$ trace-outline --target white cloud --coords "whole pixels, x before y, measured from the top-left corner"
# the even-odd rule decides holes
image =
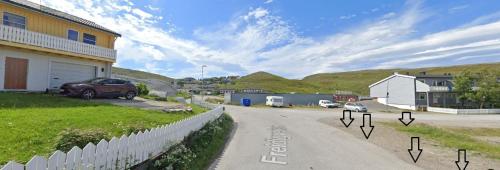
[[[153,11],[159,11],[160,9],[160,8],[152,6],[153,5],[146,5],[145,7],[150,10]]]
[[[352,15],[341,16],[338,18],[342,20],[346,20],[351,19],[357,16],[356,14],[350,14]]]
[[[268,4],[273,2],[273,0],[272,0],[265,0],[265,2],[263,3]]]
[[[469,7],[469,5],[465,4],[467,5],[463,5],[455,6],[449,9],[448,10],[449,13],[455,13],[459,11],[463,10]]]
[[[251,11],[244,17],[246,20],[251,19],[258,19],[263,17],[269,14],[268,10],[263,8],[260,8],[260,7],[256,9]]]
[[[46,5],[89,19],[123,34],[116,43],[118,54],[118,64],[127,67],[126,62],[132,62],[140,66],[134,68],[176,77],[199,76],[199,65],[206,64],[210,66],[206,70],[212,75],[231,75],[261,71],[267,71],[288,77],[297,78],[314,73],[381,68],[432,66],[472,62],[482,59],[499,61],[500,57],[494,54],[500,54],[500,21],[496,20],[496,15],[486,16],[461,27],[419,37],[415,37],[416,27],[419,23],[428,18],[417,1],[409,1],[403,12],[385,14],[374,20],[346,29],[346,31],[326,36],[320,39],[299,36],[288,22],[272,14],[268,9],[260,7],[253,9],[242,15],[236,16],[226,23],[214,28],[200,28],[194,31],[192,39],[184,39],[174,36],[171,30],[155,26],[162,18],[137,8],[129,1],[112,0],[108,1],[64,0],[46,0]],[[186,62],[188,66],[180,67],[169,63],[176,61]]]

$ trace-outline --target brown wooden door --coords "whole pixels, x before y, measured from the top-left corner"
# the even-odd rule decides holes
[[[22,59],[16,58],[6,57],[5,64],[5,74],[4,89],[26,89],[27,87],[27,82],[28,64],[28,60],[26,59]]]

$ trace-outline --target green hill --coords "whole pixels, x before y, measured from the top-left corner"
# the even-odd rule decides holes
[[[291,92],[304,93],[313,93],[317,92],[314,89],[319,87],[310,87],[314,85],[304,82],[300,80],[291,80],[265,72],[256,72],[240,78],[240,79],[236,80],[235,84],[231,85],[220,85],[220,88],[243,89],[263,89],[267,91],[278,93],[287,93]]]
[[[175,80],[172,78],[157,74],[141,71],[129,69],[121,68],[117,67],[113,67],[112,70],[112,74],[117,75],[119,75],[131,77],[137,79],[155,79],[167,82],[171,82]]]
[[[395,69],[373,70],[367,70],[347,72],[331,73],[324,73],[316,74],[305,77],[301,80],[291,80],[264,72],[258,72],[245,76],[240,79],[235,81],[232,85],[221,85],[221,88],[243,89],[250,88],[263,89],[270,92],[281,93],[295,92],[300,93],[314,93],[318,92],[323,93],[332,93],[337,90],[351,91],[361,95],[368,95],[369,91],[368,86],[371,84],[389,76],[395,72],[402,74],[416,75],[424,71],[428,74],[436,74],[440,75],[446,73],[457,74],[464,70],[468,70],[472,72],[479,72],[482,70],[486,69],[500,72],[500,63],[494,63],[490,64],[485,64],[463,65],[444,67],[435,67],[411,69]]]

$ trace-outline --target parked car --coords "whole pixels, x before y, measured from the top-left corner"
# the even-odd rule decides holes
[[[267,106],[276,107],[283,107],[284,105],[283,101],[283,97],[281,96],[267,96],[266,99],[266,104]]]
[[[320,107],[329,108],[335,108],[340,107],[340,104],[339,103],[335,103],[329,100],[319,100],[319,105]]]
[[[368,112],[367,107],[360,103],[355,103],[349,102],[344,105],[344,109],[358,112]]]
[[[113,98],[124,97],[129,100],[132,100],[137,94],[137,87],[128,81],[118,79],[100,78],[94,78],[94,79],[78,82],[66,83],[61,86],[61,93],[68,96],[80,97],[84,99],[91,99],[97,97],[102,97]]]

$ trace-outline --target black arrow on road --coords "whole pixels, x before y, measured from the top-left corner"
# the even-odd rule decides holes
[[[352,118],[351,111],[349,110],[343,110],[343,117],[341,118],[340,119],[347,129],[349,127],[354,120],[354,118]],[[346,112],[350,113],[349,114],[349,121],[350,119],[349,123],[346,123],[345,119],[346,117]]]
[[[411,114],[413,113],[409,112],[404,111],[403,113],[402,111],[401,118],[399,118],[399,121],[403,123],[406,126],[410,125],[415,119],[416,118],[412,118]],[[405,116],[403,115],[408,114],[408,119],[405,119]]]
[[[411,146],[409,150],[408,148],[408,151],[412,159],[415,163],[417,162],[423,150],[423,149],[420,148],[420,138],[418,137],[411,137]],[[416,144],[416,148],[414,147],[415,145],[413,144]]]
[[[458,160],[456,161],[455,162],[459,170],[465,170],[467,166],[469,163],[469,161],[467,161],[466,154],[466,150],[464,149],[458,149]],[[461,155],[463,155],[463,162],[461,159]]]
[[[370,136],[374,128],[374,127],[371,123],[371,114],[367,113],[365,114],[363,114],[363,125],[361,126],[360,127],[366,139],[368,139]]]

